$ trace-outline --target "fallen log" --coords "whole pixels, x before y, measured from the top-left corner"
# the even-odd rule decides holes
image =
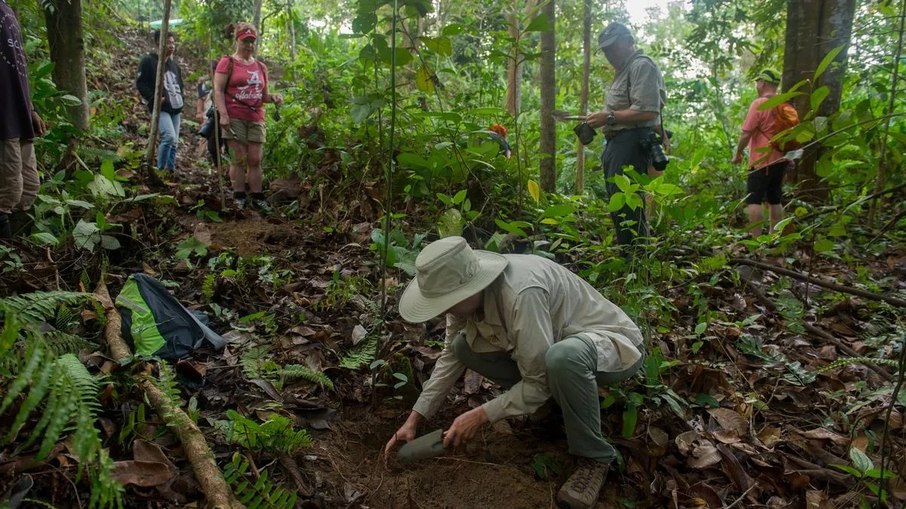
[[[138,385],[144,392],[153,407],[170,428],[176,431],[201,489],[208,501],[207,507],[215,509],[244,509],[244,505],[235,500],[233,493],[218,466],[202,432],[182,409],[175,403],[157,386],[151,375],[141,374],[138,380]],[[131,350],[121,336],[121,318],[113,303],[105,283],[101,282],[93,295],[103,307],[107,321],[104,336],[109,349],[115,360],[120,361],[131,356]]]
[[[748,265],[780,274],[812,284],[840,292],[858,296],[871,300],[886,302],[893,305],[906,308],[906,301],[898,298],[878,294],[864,290],[843,285],[821,279],[763,262],[741,258],[731,258],[728,263],[739,265]]]

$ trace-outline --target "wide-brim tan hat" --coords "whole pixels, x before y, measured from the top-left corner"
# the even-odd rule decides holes
[[[425,247],[416,259],[416,278],[411,281],[400,299],[399,312],[403,319],[409,322],[418,323],[426,321],[437,316],[462,301],[474,295],[488,286],[502,273],[508,262],[504,256],[493,252],[471,249],[463,237],[448,237],[436,241]]]

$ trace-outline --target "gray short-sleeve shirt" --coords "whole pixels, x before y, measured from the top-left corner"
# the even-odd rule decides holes
[[[629,109],[648,112],[661,112],[666,101],[666,91],[662,75],[656,64],[640,50],[634,53],[629,62],[615,77],[607,93],[605,104],[606,110],[615,111]],[[636,127],[655,127],[661,122],[659,116],[652,120],[631,125],[617,125],[613,130],[617,130]]]

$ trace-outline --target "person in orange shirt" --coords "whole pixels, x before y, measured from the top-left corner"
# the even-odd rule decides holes
[[[776,130],[771,110],[758,110],[762,104],[777,94],[781,75],[776,71],[767,68],[756,76],[756,87],[759,97],[752,102],[742,126],[741,134],[732,161],[733,165],[742,163],[745,149],[748,148],[747,209],[750,227],[750,234],[753,238],[761,235],[764,220],[763,203],[768,202],[771,231],[783,217],[782,194],[782,185],[784,174],[790,163],[783,153],[773,148],[770,141]]]

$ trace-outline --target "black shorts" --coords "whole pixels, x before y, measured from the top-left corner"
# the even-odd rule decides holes
[[[782,184],[785,170],[790,163],[787,161],[780,161],[756,170],[750,168],[748,174],[746,203],[758,205],[766,202],[772,205],[780,204],[782,197]]]

